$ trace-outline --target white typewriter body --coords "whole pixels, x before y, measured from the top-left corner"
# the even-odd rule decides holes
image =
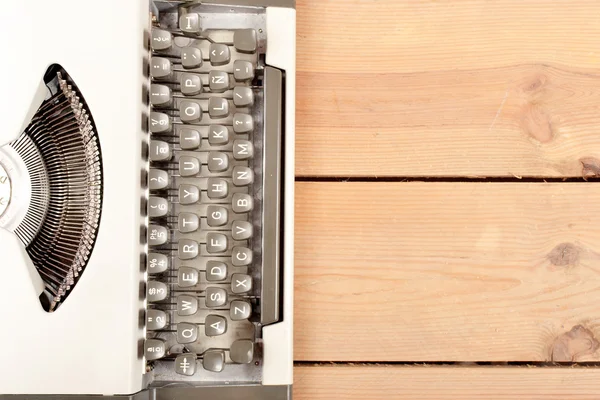
[[[1,35],[6,38],[16,36],[8,50],[11,56],[0,63],[4,94],[0,96],[1,144],[8,143],[19,136],[47,94],[42,78],[50,64],[59,63],[75,79],[93,113],[100,139],[104,169],[103,210],[96,244],[87,268],[67,301],[54,314],[43,310],[38,299],[40,291],[35,272],[21,243],[12,233],[0,229],[1,270],[5,284],[0,293],[0,316],[5,325],[0,334],[0,340],[4,345],[0,375],[0,394],[90,394],[115,395],[136,393],[144,388],[145,364],[141,344],[145,335],[142,319],[144,304],[141,288],[147,278],[139,258],[148,249],[139,242],[147,219],[140,214],[140,199],[148,195],[140,184],[141,172],[146,166],[142,156],[142,143],[148,137],[141,127],[149,111],[142,98],[142,86],[148,79],[143,72],[148,59],[149,0],[105,0],[98,2],[75,0],[6,1],[1,7],[4,22],[0,27]],[[291,8],[267,7],[266,15],[268,29],[278,33],[269,35],[267,63],[287,71],[287,98],[285,164],[285,246],[284,314],[292,316],[293,270],[293,253],[294,143],[295,11]],[[292,319],[288,318],[283,322],[263,328],[264,354],[263,385],[290,385],[292,381]],[[20,216],[9,206],[4,216],[5,224],[16,223]],[[10,152],[2,152],[0,163],[11,166]],[[12,201],[28,194],[14,191]]]

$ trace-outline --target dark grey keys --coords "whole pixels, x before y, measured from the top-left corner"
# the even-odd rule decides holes
[[[172,65],[170,60],[166,58],[160,57],[152,57],[151,62],[150,68],[150,72],[152,77],[157,79],[161,79],[170,77],[172,73]]]
[[[179,23],[180,28],[184,33],[195,34],[200,32],[200,18],[199,14],[195,13],[188,13],[180,16]]]
[[[212,350],[212,349],[205,352],[203,356],[203,368],[208,371],[215,372],[222,372],[225,364],[225,355],[224,351],[220,350]]]
[[[195,150],[200,146],[201,142],[201,137],[199,131],[192,129],[184,128],[180,130],[180,146],[182,150]]]
[[[150,196],[148,204],[148,213],[149,217],[153,218],[166,216],[169,210],[169,205],[168,201],[164,198],[155,196]]]
[[[198,326],[194,324],[186,323],[177,323],[177,343],[183,344],[194,343],[198,338]]]
[[[252,289],[252,276],[245,274],[233,274],[232,276],[231,289],[234,294],[241,294],[250,292]]]
[[[189,213],[180,213],[178,217],[178,230],[182,233],[189,233],[197,231],[199,227],[200,223],[199,217],[195,214]]]
[[[221,172],[226,171],[229,167],[229,157],[226,153],[220,152],[210,152],[208,156],[208,168],[210,172]]]
[[[199,250],[199,246],[197,242],[189,239],[180,239],[178,243],[178,258],[182,260],[187,260],[197,258]]]
[[[231,55],[230,56],[230,51],[228,46],[224,44],[211,43],[209,50],[210,54],[209,56],[211,64],[216,66],[220,65],[224,65],[229,63]]]
[[[227,323],[225,318],[221,316],[217,315],[207,315],[205,322],[205,335],[209,337],[218,336],[223,335],[227,330]]]
[[[200,171],[200,162],[197,158],[188,156],[181,156],[179,160],[179,172],[182,177],[187,177],[196,176]]]
[[[254,174],[252,169],[248,167],[236,166],[233,170],[233,175],[232,179],[235,186],[246,186],[252,184],[254,180]]]
[[[236,133],[246,133],[251,132],[254,128],[254,121],[252,116],[247,114],[239,113],[235,113],[233,120],[233,128]]]
[[[153,84],[151,85],[150,96],[151,104],[156,107],[165,106],[170,104],[172,100],[172,93],[171,88],[165,85]]]
[[[205,293],[206,297],[205,298],[207,308],[215,308],[220,307],[226,304],[227,300],[227,293],[225,289],[213,287],[207,287]]]
[[[181,101],[179,110],[180,112],[180,118],[182,122],[187,123],[196,123],[201,121],[203,112],[200,106],[197,102],[191,101]]]
[[[223,118],[229,115],[229,103],[227,99],[218,97],[210,97],[208,105],[208,111],[211,118]]]
[[[180,204],[185,205],[189,205],[197,203],[200,197],[200,193],[199,188],[193,185],[183,184],[179,186],[179,200]]]
[[[246,266],[251,264],[253,259],[253,254],[251,249],[237,246],[232,249],[232,262],[233,266]]]
[[[149,172],[149,190],[159,190],[164,189],[169,186],[170,181],[168,173],[166,171],[154,168],[151,168]]]
[[[152,50],[157,51],[167,50],[172,46],[173,38],[172,34],[168,31],[156,28],[152,28],[152,37],[151,44]]]
[[[211,282],[215,282],[222,281],[226,279],[228,275],[227,270],[227,266],[224,262],[211,260],[207,262],[206,271],[206,277],[207,281]]]
[[[194,268],[188,267],[180,267],[178,270],[178,286],[184,288],[196,286],[198,284],[199,276],[198,270]]]
[[[166,350],[165,341],[158,339],[146,339],[144,345],[144,354],[147,361],[152,361],[157,360],[165,356]]]
[[[238,51],[243,52],[252,53],[256,52],[257,48],[257,32],[253,29],[244,29],[242,30],[236,30],[234,33],[234,46]]]
[[[236,340],[232,345],[230,349],[230,356],[231,360],[235,363],[242,364],[246,364],[252,362],[254,354],[254,343],[250,340]]]
[[[230,317],[232,321],[239,321],[248,319],[251,315],[251,311],[252,309],[250,303],[240,300],[232,300],[230,307]]]
[[[159,274],[164,272],[168,269],[170,265],[169,258],[167,255],[159,253],[148,253],[148,259],[147,263],[148,267],[148,272],[151,274]]]
[[[227,224],[228,220],[228,211],[225,207],[215,206],[208,206],[207,209],[207,224],[212,227],[218,227]]]
[[[223,145],[229,143],[229,132],[227,127],[220,125],[211,125],[209,128],[209,144],[214,145]]]
[[[232,208],[235,213],[246,213],[252,211],[254,206],[254,201],[251,195],[240,193],[235,193],[232,197]]]
[[[254,78],[254,68],[253,64],[249,61],[241,60],[236,60],[233,67],[234,75],[235,80],[240,81],[245,81],[250,80]]]
[[[193,353],[186,353],[177,356],[175,360],[175,373],[186,376],[193,376],[196,371],[197,355]]]
[[[196,297],[188,295],[180,295],[177,299],[177,311],[178,315],[183,316],[190,316],[195,314],[198,310],[198,300]]]
[[[213,71],[215,70],[209,72],[209,86],[212,92],[219,93],[224,92],[229,89],[229,76],[227,72],[221,71]]]
[[[167,114],[163,113],[155,112],[151,112],[150,125],[150,131],[153,133],[160,133],[167,132],[171,130],[171,119]]]
[[[232,226],[232,236],[233,240],[239,241],[246,240],[250,239],[253,235],[253,226],[251,222],[245,221],[233,221]]]
[[[201,79],[199,75],[185,73],[181,75],[180,84],[180,88],[183,95],[189,96],[193,96],[197,95],[201,93],[203,88]]]
[[[197,68],[201,66],[203,61],[202,54],[200,49],[195,47],[184,47],[181,52],[181,60],[183,68]]]
[[[147,286],[147,302],[157,302],[162,301],[166,299],[168,295],[168,288],[166,284],[162,282],[154,281],[148,281]]]
[[[210,254],[222,253],[226,251],[228,246],[228,241],[226,236],[222,234],[213,232],[209,232],[206,237],[206,249]]]
[[[154,309],[148,309],[146,313],[146,328],[149,330],[159,330],[164,329],[167,323],[167,315],[165,311]]]
[[[238,86],[234,88],[233,95],[233,99],[235,107],[251,107],[254,103],[254,95],[253,91],[250,87]]]
[[[235,140],[233,144],[233,155],[236,160],[246,160],[252,158],[254,155],[254,148],[252,142],[245,140]]]
[[[169,144],[163,141],[155,140],[151,140],[150,145],[150,149],[149,153],[150,157],[150,161],[157,162],[166,161],[170,160],[172,156],[171,151]]]
[[[148,229],[148,245],[153,246],[160,246],[164,244],[168,241],[169,234],[167,228],[162,226],[156,225],[150,225]]]
[[[208,183],[207,194],[209,198],[214,199],[220,199],[228,197],[228,183],[224,179],[214,178],[209,178]]]

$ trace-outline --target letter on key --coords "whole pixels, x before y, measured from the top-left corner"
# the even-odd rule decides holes
[[[218,227],[227,224],[228,218],[228,211],[225,207],[215,206],[208,206],[207,209],[207,224],[212,227]]]
[[[217,315],[207,315],[205,322],[205,335],[210,337],[213,336],[217,336],[221,335],[225,333],[227,329],[227,323],[225,318],[221,316]]]
[[[227,301],[227,293],[224,289],[220,288],[212,287],[208,287],[205,292],[206,298],[206,308],[215,308],[223,306]]]
[[[240,294],[249,292],[252,288],[252,280],[251,276],[244,274],[233,274],[232,277],[231,289],[234,294]]]
[[[210,253],[221,253],[227,251],[228,244],[227,237],[224,235],[219,233],[209,232],[206,237],[206,250]]]
[[[196,286],[198,282],[198,272],[195,268],[185,267],[179,267],[178,272],[178,286],[184,288]]]
[[[197,312],[198,308],[198,298],[188,295],[180,295],[177,299],[177,311],[178,315],[183,316],[188,316],[193,315]]]
[[[252,250],[244,247],[234,247],[232,251],[232,262],[233,266],[246,266],[252,264],[253,255]]]
[[[203,88],[201,79],[199,75],[185,73],[181,75],[181,79],[180,83],[181,89],[182,94],[186,96],[193,96],[197,95],[201,93]]]
[[[192,240],[186,239],[180,239],[178,245],[178,255],[179,259],[183,260],[187,260],[196,258],[198,254],[198,243]]]
[[[198,336],[198,326],[194,324],[186,323],[177,323],[177,342],[182,344],[193,343],[197,340]]]
[[[230,310],[230,317],[232,321],[236,321],[245,320],[249,318],[251,314],[251,307],[249,303],[245,301],[237,300],[231,301]]]
[[[182,233],[188,233],[195,232],[199,227],[200,222],[199,218],[196,214],[188,213],[180,213],[178,217],[178,230]]]
[[[214,261],[212,260],[207,262],[206,271],[206,278],[208,282],[222,281],[226,279],[228,275],[227,270],[227,264],[219,261]]]
[[[193,185],[183,184],[179,186],[179,200],[180,204],[185,205],[189,205],[198,202],[200,194],[199,188]]]

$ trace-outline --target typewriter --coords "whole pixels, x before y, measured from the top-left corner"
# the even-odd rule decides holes
[[[0,241],[3,287],[0,294],[1,343],[0,398],[31,399],[131,398],[136,400],[239,399],[291,399],[292,372],[295,77],[295,0],[99,0],[32,0],[4,2],[0,5],[5,51],[0,67],[3,90],[0,100]]]

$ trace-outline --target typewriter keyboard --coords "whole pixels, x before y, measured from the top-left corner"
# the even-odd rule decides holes
[[[263,18],[258,10],[182,3],[165,10],[156,20],[149,39],[151,44],[149,100],[150,106],[148,156],[149,160],[147,213],[149,221],[147,234],[146,333],[144,352],[149,371],[153,371],[159,380],[260,380],[261,352],[261,327],[277,321],[279,317],[279,241],[280,221],[282,76],[281,72],[264,64],[266,30]]]

